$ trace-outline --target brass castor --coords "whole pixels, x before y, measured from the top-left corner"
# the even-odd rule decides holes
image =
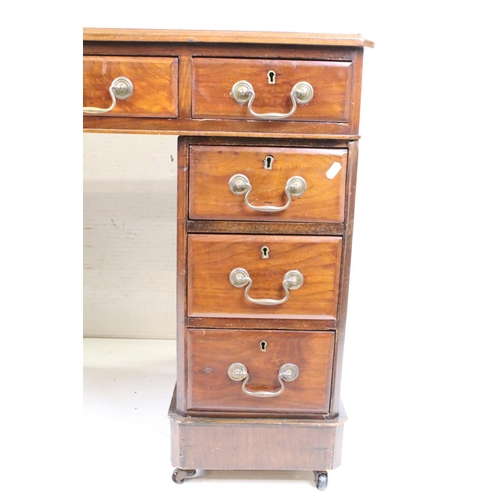
[[[318,490],[322,491],[326,490],[328,483],[328,473],[325,471],[314,471],[315,479],[315,484]]]
[[[172,479],[174,483],[178,484],[182,484],[185,480],[186,479],[195,475],[196,474],[196,470],[188,469],[182,469],[176,468],[173,473],[172,475]]]

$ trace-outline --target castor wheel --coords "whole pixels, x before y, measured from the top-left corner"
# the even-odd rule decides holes
[[[195,475],[196,474],[196,470],[186,469],[182,469],[176,468],[173,473],[172,475],[172,479],[174,483],[178,484],[182,484],[185,480],[186,479]]]
[[[315,479],[315,484],[318,490],[322,491],[326,490],[328,483],[328,473],[325,471],[314,471]]]

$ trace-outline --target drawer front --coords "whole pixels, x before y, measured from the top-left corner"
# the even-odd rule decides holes
[[[157,117],[173,118],[178,116],[178,62],[176,58],[138,57],[115,57],[85,56],[83,70],[83,106],[107,109],[112,103],[109,88],[113,81],[119,77],[126,77],[133,83],[133,93],[127,99],[118,99],[115,108],[105,114],[116,116]]]
[[[338,149],[288,148],[256,146],[247,147],[231,146],[212,146],[192,145],[189,154],[189,215],[191,219],[260,221],[265,220],[325,222],[344,222],[345,183],[347,164],[347,149]],[[234,192],[234,183],[242,174],[247,180],[250,187]],[[297,193],[290,186],[301,177],[305,183],[305,192]]]
[[[187,316],[200,317],[304,319],[336,319],[342,238],[338,237],[254,235],[197,234],[189,234],[188,238],[187,293]],[[295,274],[285,287],[284,281],[288,271],[299,271],[304,280],[300,288],[294,287],[301,279]],[[246,271],[252,282],[251,287],[239,272],[233,273],[237,269]],[[239,286],[234,286],[230,280],[231,274]],[[275,302],[285,300],[287,293],[288,288],[288,300],[280,304]],[[266,306],[263,301],[273,303]]]
[[[329,406],[334,344],[334,332],[300,332],[257,330],[242,331],[230,330],[187,330],[188,370],[187,406],[189,411],[234,412],[246,413],[253,412],[327,414]],[[279,371],[282,365],[292,364],[297,367],[297,377],[293,380],[280,379]],[[236,362],[246,368],[247,380],[241,378],[241,367],[236,372],[241,380],[233,380],[228,373],[229,367]],[[262,391],[273,394],[262,398]]]
[[[255,94],[252,109],[256,114],[271,113],[287,114],[293,109],[291,91],[298,82],[307,82],[312,86],[314,95],[308,104],[299,104],[292,116],[282,119],[292,121],[312,121],[346,123],[351,120],[352,68],[352,62],[291,60],[194,58],[192,60],[193,80],[193,91],[192,114],[193,118],[221,118],[247,120],[261,119],[255,117],[250,113],[248,103],[238,104],[231,95],[234,84],[242,80],[250,83]],[[274,73],[274,83],[269,83],[269,71]]]

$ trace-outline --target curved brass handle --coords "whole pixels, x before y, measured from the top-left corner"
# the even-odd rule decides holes
[[[245,298],[250,302],[259,305],[271,306],[283,304],[289,299],[289,291],[299,289],[302,285],[304,281],[302,273],[297,270],[292,270],[285,273],[282,284],[283,288],[285,291],[285,297],[279,300],[266,298],[260,299],[255,299],[249,296],[249,291],[253,283],[248,272],[243,268],[234,268],[229,275],[229,280],[234,287],[239,288],[246,286],[244,293]]]
[[[293,176],[288,179],[285,186],[285,193],[287,197],[287,201],[285,205],[280,207],[266,205],[260,206],[254,206],[249,201],[249,197],[252,190],[252,186],[248,178],[242,174],[235,174],[230,179],[228,183],[230,189],[233,194],[240,195],[245,194],[245,204],[252,210],[264,212],[278,212],[286,210],[290,206],[292,197],[300,197],[305,193],[307,186],[305,179],[299,176]]]
[[[115,108],[117,102],[116,99],[125,100],[133,94],[134,87],[132,82],[127,77],[121,76],[115,79],[114,79],[109,88],[109,92],[112,100],[111,106],[107,108],[87,107],[83,107],[83,113],[90,114],[102,114],[107,113],[111,111]]]
[[[252,106],[256,95],[252,85],[248,81],[242,80],[235,83],[233,86],[230,94],[237,103],[241,105],[248,103],[248,109],[253,116],[260,119],[273,120],[278,120],[285,119],[293,115],[297,108],[297,104],[305,105],[311,101],[314,95],[314,90],[311,84],[307,82],[299,82],[295,84],[291,91],[290,95],[292,102],[292,108],[290,112],[286,113],[257,113],[253,111]]]
[[[299,374],[299,369],[295,364],[289,363],[283,364],[280,368],[278,374],[278,380],[281,386],[278,391],[251,391],[246,388],[246,385],[249,379],[249,374],[247,368],[241,363],[233,363],[228,369],[228,374],[232,381],[239,381],[243,380],[242,389],[245,394],[255,397],[275,397],[281,395],[284,391],[285,388],[284,381],[290,382],[296,379]]]

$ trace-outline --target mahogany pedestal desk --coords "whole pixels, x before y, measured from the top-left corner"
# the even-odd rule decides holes
[[[357,35],[94,29],[84,29],[83,128],[91,132],[161,133],[178,135],[177,383],[169,414],[171,425],[171,455],[174,481],[180,483],[200,470],[312,470],[319,490],[327,488],[327,472],[340,464],[343,427],[346,417],[339,397],[346,318],[356,179],[363,49],[374,45]]]

